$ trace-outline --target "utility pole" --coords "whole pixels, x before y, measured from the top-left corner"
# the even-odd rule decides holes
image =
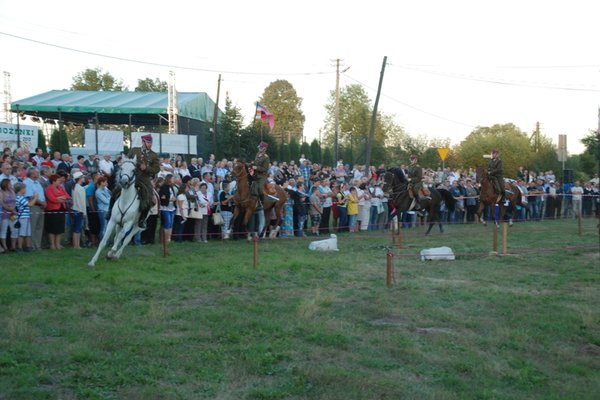
[[[367,144],[366,164],[365,162],[366,168],[370,168],[372,147],[373,146],[377,115],[378,108],[378,104],[380,96],[384,74],[387,61],[387,56],[384,56],[380,76],[377,93],[374,105],[373,114],[372,114],[370,130],[369,140]]]
[[[213,121],[212,144],[212,153],[215,154],[215,158],[216,156],[217,149],[216,140],[218,120],[218,107],[220,95],[221,74],[219,74],[218,81],[216,100],[214,110],[213,117]]]
[[[530,138],[530,141],[533,141],[533,145],[535,153],[538,153],[540,149],[540,123],[536,121],[536,127]]]

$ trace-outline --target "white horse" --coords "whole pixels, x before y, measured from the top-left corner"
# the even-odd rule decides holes
[[[88,264],[89,267],[94,267],[100,254],[106,245],[114,230],[115,230],[115,236],[113,246],[107,255],[107,259],[118,259],[135,234],[143,230],[138,226],[138,222],[140,214],[140,200],[135,185],[136,156],[132,159],[125,157],[120,167],[117,177],[117,181],[121,188],[121,192],[120,196],[116,201],[111,210],[111,217],[107,225],[105,233],[92,260]]]

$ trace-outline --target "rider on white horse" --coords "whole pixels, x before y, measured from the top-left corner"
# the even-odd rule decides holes
[[[154,204],[154,199],[152,187],[152,180],[159,170],[160,166],[158,156],[152,149],[152,136],[148,134],[141,137],[142,143],[141,147],[132,148],[128,156],[130,158],[136,157],[137,161],[136,172],[136,186],[140,200],[140,215],[138,224],[141,229],[146,229],[146,219],[150,210]],[[106,219],[110,220],[112,208],[116,200],[120,194],[120,186],[113,191],[109,209]]]

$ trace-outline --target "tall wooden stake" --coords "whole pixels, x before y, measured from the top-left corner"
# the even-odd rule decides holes
[[[377,93],[374,105],[373,114],[372,114],[370,130],[369,138],[367,146],[366,162],[365,164],[367,168],[370,168],[371,156],[372,149],[374,140],[375,130],[377,117],[378,105],[381,91],[385,68],[387,61],[387,56],[384,56],[380,76]]]

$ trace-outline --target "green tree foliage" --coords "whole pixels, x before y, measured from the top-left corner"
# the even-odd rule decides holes
[[[589,131],[591,132],[584,138],[581,141],[586,147],[585,151],[581,154],[580,159],[580,163],[582,171],[590,177],[599,172],[600,168],[600,132]]]
[[[70,90],[108,91],[122,91],[126,89],[121,79],[117,79],[107,72],[103,72],[101,68],[98,67],[94,69],[87,69],[73,77],[73,81]]]
[[[280,144],[279,148],[278,157],[276,160],[280,162],[280,163],[284,161],[288,163],[291,159],[291,157],[289,145],[284,143],[285,144]],[[272,161],[276,161],[273,158]]]
[[[47,151],[47,147],[46,138],[42,130],[40,128],[38,131],[38,147],[40,147],[45,154]]]
[[[168,92],[168,83],[165,81],[161,81],[158,77],[153,80],[150,78],[146,78],[144,79],[138,79],[138,83],[135,89],[136,92]]]
[[[300,156],[300,146],[297,139],[293,136],[290,141],[289,146],[290,158],[286,161],[294,160],[298,160]]]
[[[310,147],[310,153],[311,157],[310,160],[314,163],[316,163],[321,164],[322,160],[321,151],[321,146],[318,140],[316,139],[315,139],[311,142]]]
[[[501,157],[503,161],[504,173],[505,177],[509,177],[514,178],[519,166],[523,165],[524,160],[530,160],[532,154],[528,136],[513,124],[497,124],[490,127],[478,127],[466,138],[460,144],[457,149],[457,160],[463,168],[482,166],[487,166],[489,160],[482,156],[490,154],[492,149],[497,148],[501,153]]]
[[[61,152],[61,154],[70,153],[70,148],[69,142],[66,131],[63,126],[57,129],[54,129],[51,135],[50,140],[50,147],[52,152],[57,151]]]
[[[304,154],[304,157],[310,160],[312,160],[311,151],[311,147],[308,142],[303,141],[301,146],[300,149],[300,155]]]
[[[63,126],[65,132],[69,143],[73,146],[80,146],[84,145],[84,127],[80,125],[74,125],[70,123]],[[90,146],[90,144],[87,144],[88,149]]]
[[[338,143],[340,147],[340,153],[345,162],[355,163],[366,162],[366,152],[373,108],[364,88],[358,84],[345,86],[340,90],[339,111],[339,128]],[[389,162],[396,157],[404,133],[403,129],[396,124],[391,116],[378,113],[373,146],[371,156],[372,163],[376,165],[385,162]],[[332,147],[335,142],[335,91],[331,91],[329,100],[325,107],[327,112],[324,124],[324,143]],[[395,144],[396,148],[388,149],[389,142]]]
[[[303,99],[298,96],[296,91],[290,82],[286,80],[277,80],[272,82],[265,89],[259,103],[264,105],[273,113],[275,120],[275,126],[271,134],[280,143],[289,143],[292,137],[299,141],[303,137],[305,117],[301,109]]]
[[[222,158],[224,157],[229,159],[240,156],[241,152],[241,147],[240,136],[243,124],[243,117],[240,108],[234,105],[228,94],[225,100],[225,106],[224,113],[220,115],[219,124],[219,129],[217,137],[217,158]]]
[[[333,159],[333,155],[331,149],[328,147],[326,147],[323,152],[323,156],[322,163],[323,165],[328,166],[335,167],[335,163]]]

